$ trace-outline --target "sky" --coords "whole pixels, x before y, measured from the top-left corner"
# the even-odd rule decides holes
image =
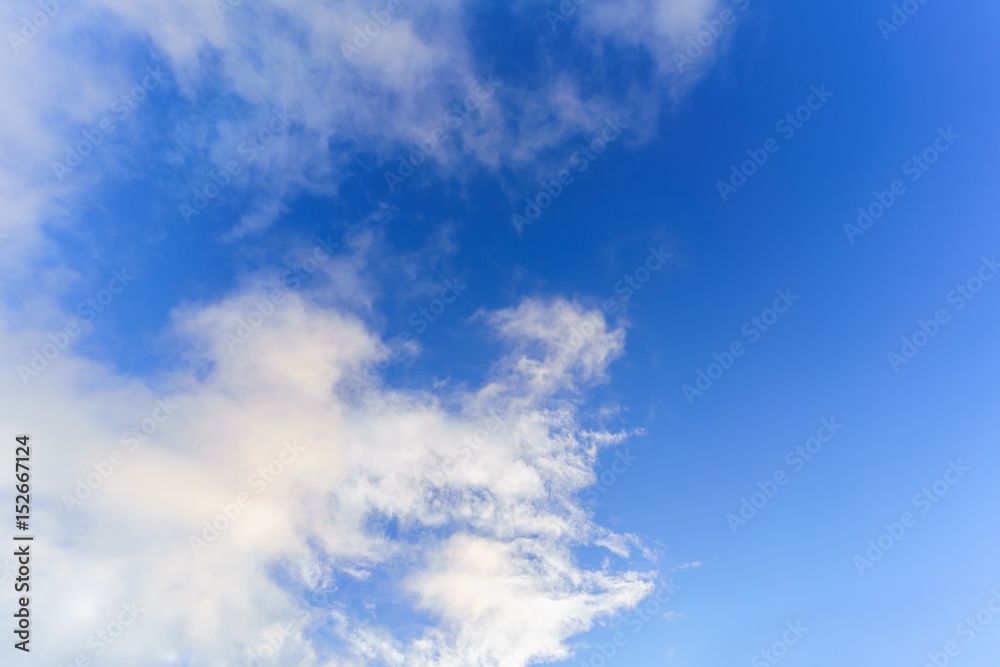
[[[0,431],[14,464],[16,436],[30,435],[30,653],[9,633],[3,665],[313,666],[841,665],[845,663],[985,667],[1000,658],[1000,589],[996,423],[1000,279],[996,157],[1000,8],[990,2],[693,0],[458,2],[263,0],[11,1],[0,7],[0,201]],[[12,546],[0,563],[3,613],[20,609]],[[9,475],[0,488],[15,537],[15,480]]]

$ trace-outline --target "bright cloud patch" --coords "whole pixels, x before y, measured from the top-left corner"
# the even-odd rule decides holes
[[[142,609],[103,664],[236,664],[268,637],[282,636],[280,664],[520,665],[568,656],[566,640],[612,614],[634,605],[652,588],[651,575],[606,565],[595,571],[576,562],[575,547],[630,540],[596,525],[577,497],[593,481],[597,449],[620,438],[584,429],[571,396],[599,376],[622,350],[623,332],[609,331],[601,315],[564,301],[525,303],[486,317],[512,345],[483,389],[442,395],[371,388],[361,396],[349,390],[348,377],[379,354],[379,341],[353,315],[319,308],[304,297],[290,292],[253,334],[231,352],[225,337],[260,304],[258,288],[216,304],[177,312],[173,327],[192,349],[188,370],[159,380],[156,389],[75,358],[58,359],[26,391],[7,385],[10,414],[36,424],[38,521],[47,541],[38,569],[38,632],[56,638],[38,649],[47,659],[65,661],[103,641],[93,634],[115,621],[124,602]]]

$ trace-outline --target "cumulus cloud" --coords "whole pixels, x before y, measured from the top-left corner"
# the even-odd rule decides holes
[[[545,301],[538,299],[527,299],[516,308],[489,314],[487,318],[504,338],[515,344],[515,352],[500,365],[517,381],[526,383],[532,394],[547,395],[558,389],[570,388],[605,379],[605,373],[609,363],[623,352],[625,333],[621,328],[610,330],[603,316],[597,311],[586,311],[582,306],[560,299]]]
[[[607,372],[608,365],[622,350],[623,332],[609,329],[600,314],[565,301],[527,301],[510,310],[484,315],[510,349],[481,388],[444,393],[371,386],[362,396],[347,391],[351,374],[380,355],[380,340],[350,311],[319,307],[306,293],[286,292],[273,311],[254,319],[268,283],[262,280],[220,302],[180,308],[174,314],[172,333],[191,350],[184,367],[154,381],[130,378],[73,355],[58,358],[24,390],[15,374],[3,375],[3,395],[10,397],[0,427],[9,434],[30,428],[33,437],[37,549],[35,613],[43,658],[67,662],[101,644],[95,633],[115,622],[122,604],[134,601],[143,611],[101,658],[102,664],[245,664],[247,652],[278,632],[285,637],[274,664],[522,665],[569,656],[566,640],[604,618],[636,604],[651,589],[654,573],[631,569],[625,559],[590,570],[574,554],[583,545],[616,544],[615,552],[628,558],[632,539],[600,527],[579,500],[579,492],[595,481],[593,468],[599,449],[622,438],[586,427],[575,395]],[[227,342],[243,321],[252,327],[239,346]],[[594,326],[590,335],[562,347],[585,322]],[[15,334],[3,332],[5,351]]]

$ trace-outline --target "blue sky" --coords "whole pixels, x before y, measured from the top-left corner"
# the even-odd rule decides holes
[[[5,6],[0,188],[7,210],[0,231],[4,438],[29,432],[37,443],[33,514],[44,555],[37,565],[36,653],[57,665],[85,655],[96,664],[243,665],[276,631],[282,640],[264,665],[835,665],[843,663],[993,665],[1000,654],[1000,622],[987,605],[1000,609],[995,435],[998,308],[996,205],[998,9],[990,4],[693,0],[492,5],[296,1],[150,4],[147,12],[118,1],[53,4],[35,33],[21,23],[42,5],[23,1]],[[104,651],[87,642],[132,599],[149,609]],[[52,167],[82,142],[97,145],[70,171]],[[247,476],[274,462],[273,481],[254,487]],[[129,451],[122,434],[146,425],[141,445]],[[203,525],[234,506],[217,538]],[[859,207],[877,219],[858,229]],[[121,449],[125,463],[102,464]]]

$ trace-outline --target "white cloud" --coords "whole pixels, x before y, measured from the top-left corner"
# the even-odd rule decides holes
[[[593,480],[596,450],[621,438],[584,428],[571,396],[606,373],[608,363],[621,353],[622,331],[609,331],[600,315],[564,301],[531,302],[486,317],[512,345],[489,385],[438,397],[422,391],[372,390],[362,400],[342,394],[342,380],[377,355],[377,339],[350,313],[320,308],[303,295],[293,293],[232,353],[223,339],[256,304],[257,285],[221,302],[176,311],[174,329],[193,351],[187,367],[150,385],[66,353],[24,389],[14,372],[3,375],[0,390],[8,399],[0,431],[32,433],[37,561],[34,604],[39,659],[68,661],[86,647],[86,637],[114,620],[115,608],[134,599],[146,611],[100,659],[104,665],[231,663],[278,623],[294,624],[275,664],[327,664],[332,649],[347,664],[520,665],[568,656],[565,639],[588,629],[596,620],[636,604],[650,588],[650,574],[608,566],[590,571],[574,559],[574,547],[601,544],[626,557],[633,539],[602,529],[576,499]],[[61,498],[118,449],[126,460],[70,515]],[[195,555],[188,540],[244,492],[252,500],[219,538]],[[133,452],[121,437],[132,424],[142,424],[163,396],[177,406]],[[333,608],[295,612],[298,597],[324,580],[341,584],[332,594]],[[421,631],[397,636],[379,610],[403,606]],[[558,347],[582,321],[601,324],[576,350]],[[338,628],[339,648],[332,648],[310,633],[325,621]],[[303,453],[283,454],[283,443],[294,440]],[[11,332],[5,331],[3,350],[16,349]],[[21,360],[4,358],[8,369]]]
[[[252,209],[242,215],[239,221],[230,232],[223,236],[223,240],[229,241],[238,240],[246,236],[260,233],[269,227],[279,216],[288,210],[278,198],[270,198],[264,201],[256,203]]]
[[[569,388],[604,379],[608,364],[623,352],[625,334],[623,329],[609,330],[606,321],[599,311],[587,311],[581,306],[559,299],[548,302],[537,299],[527,299],[515,309],[507,309],[489,315],[488,319],[505,338],[516,344],[515,351],[501,367],[520,381],[526,381],[533,394],[548,394],[562,388]]]
[[[598,526],[576,496],[593,481],[596,451],[621,439],[593,429],[576,402],[623,351],[625,333],[576,303],[535,299],[483,316],[509,349],[479,390],[400,391],[384,388],[347,396],[343,380],[376,358],[379,341],[354,313],[371,307],[354,257],[327,268],[345,291],[319,304],[303,294],[292,294],[233,352],[223,337],[254,309],[266,281],[255,282],[221,302],[178,307],[171,330],[186,351],[184,368],[153,378],[133,378],[65,350],[26,389],[15,371],[0,375],[0,431],[32,433],[36,556],[34,604],[38,659],[69,663],[77,653],[94,653],[87,638],[113,623],[121,604],[136,600],[145,611],[99,660],[105,665],[240,663],[281,622],[294,626],[273,664],[519,665],[567,656],[566,640],[605,616],[633,605],[650,589],[651,575],[622,566],[587,569],[574,559],[575,546],[599,546],[626,558],[639,541]],[[0,110],[0,197],[5,205],[0,283],[21,286],[31,275],[32,306],[1,302],[0,361],[9,370],[68,317],[56,304],[75,267],[62,266],[50,228],[73,229],[79,204],[102,184],[152,173],[179,173],[162,191],[180,203],[278,108],[288,108],[295,121],[229,188],[237,196],[262,188],[269,193],[234,226],[233,239],[267,227],[297,193],[335,194],[346,166],[361,156],[377,165],[441,125],[443,113],[490,73],[471,45],[461,3],[413,4],[351,61],[340,50],[373,6],[354,2],[245,1],[221,19],[204,0],[101,1],[67,4],[19,52],[0,48],[0,88],[12,92]],[[473,166],[534,170],[536,160],[639,100],[638,115],[655,115],[655,91],[617,99],[553,68],[548,54],[538,76],[503,84],[435,155],[428,173],[459,177]],[[582,5],[578,29],[599,60],[601,39],[625,40],[661,59],[714,4],[693,2]],[[162,62],[170,80],[78,169],[60,182],[51,168],[155,62]],[[253,500],[220,538],[196,556],[187,539],[244,492]],[[61,500],[116,451],[126,458],[72,515]],[[122,434],[144,421],[165,396],[179,406],[132,452]],[[284,442],[306,448],[258,493],[250,477],[282,456]],[[123,157],[148,145],[152,133],[177,140],[170,151],[126,166]],[[293,606],[309,588],[331,592],[333,605],[299,614]],[[22,6],[8,2],[0,8],[0,27],[17,30]],[[384,608],[406,609],[409,632],[391,631]],[[446,233],[424,251],[444,257],[456,249]],[[332,648],[312,634],[321,623],[336,637]],[[671,76],[663,72],[655,85],[670,89]]]
[[[442,125],[442,114],[465,98],[494,67],[470,45],[467,6],[457,2],[427,4],[410,3],[357,54],[348,59],[341,49],[383,4],[296,0],[244,1],[220,20],[212,3],[199,0],[158,0],[137,5],[127,0],[102,0],[94,3],[69,3],[19,52],[0,48],[0,88],[13,92],[0,111],[0,189],[8,214],[5,229],[23,247],[38,246],[30,228],[56,220],[105,175],[121,180],[169,166],[188,164],[191,170],[174,173],[182,182],[165,184],[165,196],[188,201],[191,187],[204,183],[208,171],[226,164],[246,135],[261,128],[274,108],[289,108],[296,127],[271,145],[238,180],[237,188],[261,187],[283,200],[305,191],[334,195],[346,165],[358,157],[390,162]],[[673,92],[679,77],[666,66],[671,52],[719,7],[717,0],[636,0],[625,4],[596,1],[582,5],[573,19],[572,32],[592,48],[595,68],[604,68],[601,39],[624,41],[660,62],[660,75],[651,81],[624,81],[628,91],[623,99],[596,87],[590,76],[572,75],[560,68],[544,46],[523,80],[509,80],[436,150],[426,174],[462,177],[474,165],[534,172],[539,155],[563,150],[575,137],[592,131],[616,113],[630,119],[647,134],[661,93]],[[107,114],[114,100],[137,84],[145,66],[161,64],[170,81],[163,86],[181,94],[168,118],[154,111],[169,102],[166,90],[134,113],[128,142],[114,135],[64,181],[56,180],[51,165]],[[118,165],[129,152],[137,153],[152,136],[175,136],[178,146],[158,164],[147,155],[127,168]],[[0,26],[17,29],[24,9],[10,2],[0,9]],[[516,9],[527,18],[539,19],[557,4],[540,3]],[[103,57],[82,46],[98,38],[109,54]],[[239,229],[266,224],[264,216],[245,220]]]

